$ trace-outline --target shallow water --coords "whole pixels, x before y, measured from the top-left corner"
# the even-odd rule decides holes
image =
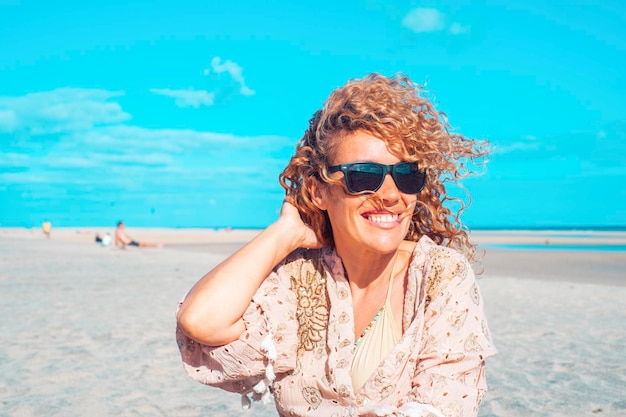
[[[547,244],[481,244],[480,247],[508,250],[557,250],[580,251],[599,251],[622,252],[626,252],[626,244],[555,244],[551,243]]]

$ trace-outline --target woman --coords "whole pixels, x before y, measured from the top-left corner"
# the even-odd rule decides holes
[[[484,360],[495,353],[486,324],[481,298],[468,260],[475,254],[457,214],[442,205],[449,198],[443,183],[467,176],[468,164],[482,163],[487,145],[450,132],[445,116],[419,95],[421,89],[406,77],[373,75],[351,81],[331,94],[322,109],[314,115],[290,162],[279,179],[287,194],[278,220],[201,279],[179,305],[177,339],[187,373],[197,381],[243,394],[244,406],[252,399],[267,399],[272,392],[280,416],[475,416],[485,391]]]

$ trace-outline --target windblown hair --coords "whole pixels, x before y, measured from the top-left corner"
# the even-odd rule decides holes
[[[331,225],[327,214],[313,204],[310,191],[313,178],[329,183],[344,183],[329,177],[328,168],[332,163],[336,148],[342,137],[357,131],[366,132],[385,141],[389,150],[401,160],[418,163],[420,170],[425,169],[427,174],[425,187],[417,196],[417,202],[406,239],[416,241],[425,234],[437,243],[460,250],[471,260],[475,260],[475,250],[469,239],[468,229],[460,220],[461,213],[471,202],[469,194],[459,181],[471,174],[474,168],[483,167],[488,150],[488,142],[480,140],[472,140],[456,133],[452,133],[445,114],[436,110],[430,101],[423,97],[424,89],[402,74],[387,77],[374,73],[360,79],[351,80],[345,85],[332,92],[322,108],[316,112],[309,122],[309,126],[297,145],[295,154],[280,176],[280,183],[286,191],[286,198],[297,207],[304,221],[316,231],[318,239],[324,244],[334,245]],[[467,202],[462,198],[450,196],[445,185],[451,181],[466,194]],[[448,203],[458,207],[453,212]]]

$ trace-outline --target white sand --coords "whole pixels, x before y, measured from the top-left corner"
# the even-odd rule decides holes
[[[165,242],[165,249],[112,249],[93,244],[93,231],[53,230],[52,239],[46,241],[39,230],[0,229],[0,416],[232,416],[276,416],[273,406],[254,405],[252,410],[241,411],[238,396],[192,382],[183,372],[174,337],[174,312],[179,299],[195,281],[237,246],[259,231],[152,231],[127,229],[133,238]],[[626,416],[626,287],[617,273],[604,280],[568,279],[568,267],[555,269],[548,264],[541,279],[533,279],[526,266],[547,261],[530,253],[489,251],[485,260],[486,272],[480,280],[492,332],[500,354],[487,363],[490,389],[479,416]],[[614,266],[607,271],[626,271],[626,252],[604,258]],[[581,252],[567,252],[563,259],[581,259]]]
[[[487,374],[490,390],[481,410],[481,416],[540,416],[553,417],[602,415],[607,416],[626,416],[626,312],[624,306],[626,287],[618,287],[554,281],[527,280],[499,277],[486,277],[479,282],[484,295],[490,326],[499,355],[489,360]]]

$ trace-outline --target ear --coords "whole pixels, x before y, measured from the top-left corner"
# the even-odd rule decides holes
[[[326,185],[321,183],[316,177],[312,177],[310,182],[309,189],[312,201],[315,206],[321,210],[327,210],[327,206],[326,201],[328,194]]]

